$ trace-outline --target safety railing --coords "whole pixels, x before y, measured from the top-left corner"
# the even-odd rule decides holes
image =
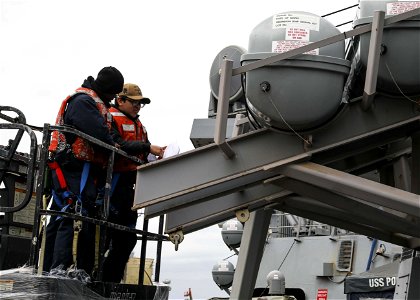
[[[44,124],[43,131],[43,137],[40,154],[38,176],[37,181],[40,183],[45,181],[49,152],[48,148],[50,143],[51,135],[53,131],[58,131],[75,135],[87,140],[91,143],[109,151],[110,152],[108,161],[103,204],[101,208],[99,218],[83,216],[68,212],[54,211],[45,209],[41,209],[42,199],[45,192],[45,188],[43,184],[38,184],[36,191],[36,200],[34,226],[29,263],[32,267],[38,265],[38,255],[40,246],[37,228],[39,228],[41,221],[41,216],[46,215],[57,215],[72,219],[90,223],[101,226],[118,230],[136,233],[142,237],[142,244],[146,244],[147,240],[156,241],[168,241],[168,237],[159,232],[158,234],[152,233],[147,231],[147,227],[142,230],[136,229],[113,223],[107,221],[109,213],[110,201],[110,194],[115,154],[121,155],[138,163],[142,162],[136,157],[128,155],[127,153],[115,147],[105,143],[95,138],[76,129],[66,126],[55,126],[48,124]],[[104,258],[105,238],[103,233],[100,239],[99,260],[102,262]],[[145,266],[145,255],[140,259],[139,282],[141,285]],[[102,278],[102,265],[100,262],[96,279],[100,281]],[[160,269],[155,271],[159,273]]]
[[[143,224],[143,230],[132,228],[107,221],[110,207],[110,192],[115,154],[120,155],[140,164],[140,160],[115,147],[105,143],[72,127],[44,124],[43,128],[27,125],[25,116],[20,110],[9,106],[0,106],[0,118],[8,123],[0,123],[0,130],[17,130],[15,137],[9,141],[9,145],[2,148],[0,164],[0,183],[8,172],[13,160],[17,160],[26,167],[25,186],[26,192],[23,201],[14,206],[0,206],[0,212],[9,213],[17,212],[25,208],[31,201],[34,189],[36,196],[31,248],[29,255],[29,265],[36,269],[39,262],[39,251],[41,247],[41,233],[40,226],[42,216],[58,215],[63,217],[90,223],[104,227],[134,233],[142,239],[142,251],[148,240],[159,242],[158,251],[161,251],[161,242],[170,240],[163,233],[163,226],[159,226],[159,233],[148,232],[148,227]],[[55,131],[70,134],[81,137],[93,144],[109,151],[108,164],[106,170],[106,178],[103,204],[101,207],[99,216],[89,217],[69,212],[55,211],[42,207],[44,195],[48,193],[46,185],[49,154],[49,146],[51,135]],[[24,160],[16,151],[25,132],[30,136],[30,155],[24,155]],[[143,283],[146,255],[145,250],[141,254],[139,277],[139,284]],[[103,232],[100,239],[100,261],[104,260],[105,237]],[[155,278],[159,278],[161,253],[157,253]],[[37,137],[33,129],[42,131],[42,143],[38,145]],[[102,268],[100,263],[98,270],[97,280],[102,280]],[[12,117],[2,112],[14,112],[18,117]]]

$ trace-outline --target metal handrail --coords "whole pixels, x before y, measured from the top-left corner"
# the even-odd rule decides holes
[[[159,241],[169,241],[168,237],[164,235],[147,232],[147,230],[139,230],[113,223],[107,221],[109,208],[111,182],[112,178],[112,174],[115,152],[140,164],[142,161],[136,157],[128,155],[127,153],[98,139],[69,126],[50,125],[46,123],[43,128],[43,138],[40,156],[38,181],[43,182],[45,175],[46,164],[49,158],[49,151],[48,149],[52,132],[57,131],[76,135],[90,142],[110,151],[107,170],[104,199],[100,217],[90,217],[80,216],[73,213],[61,212],[43,209],[41,209],[42,197],[45,188],[43,184],[38,184],[36,193],[37,197],[36,202],[34,218],[34,229],[39,227],[41,215],[59,215],[70,219],[86,221],[98,225],[139,234],[146,240]],[[38,230],[33,231],[31,248],[29,260],[29,265],[36,266],[38,259],[38,253],[40,246],[38,236]],[[98,271],[99,280],[102,278],[102,268],[100,267]],[[106,241],[103,239],[102,244]]]
[[[110,228],[135,233],[142,236],[147,236],[148,240],[157,241],[169,241],[168,236],[160,234],[153,233],[138,229],[133,228],[118,224],[99,219],[91,217],[88,217],[80,215],[76,215],[71,213],[58,211],[54,211],[42,209],[38,212],[42,215],[51,215],[60,216],[77,220],[85,221],[97,225],[104,225]]]
[[[126,152],[106,143],[98,139],[78,130],[70,126],[64,126],[44,124],[44,126],[48,126],[48,131],[50,132],[55,131],[59,131],[67,133],[75,134],[76,135],[108,150],[110,150],[118,154],[128,158],[138,163],[141,163],[141,160],[134,156],[129,156]]]
[[[0,106],[0,114],[0,118],[5,120],[11,123],[17,123],[26,124],[26,119],[24,115],[20,110],[13,107],[7,106]],[[2,113],[1,112],[2,111],[11,111],[17,114],[18,116],[17,118],[13,118],[9,116]]]
[[[10,213],[19,211],[25,208],[29,204],[32,194],[33,187],[34,183],[34,173],[36,160],[37,150],[37,140],[36,136],[34,132],[28,125],[14,123],[12,124],[0,124],[0,129],[17,129],[21,132],[25,131],[28,133],[31,140],[29,160],[28,161],[28,165],[26,185],[26,190],[27,192],[23,200],[19,205],[11,207],[4,206],[0,206],[0,212]],[[15,153],[15,149],[11,149],[8,156],[11,159]]]

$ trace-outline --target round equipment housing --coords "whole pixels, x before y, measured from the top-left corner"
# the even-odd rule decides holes
[[[246,87],[245,92],[249,110],[261,125],[289,131],[310,131],[324,124],[336,114],[341,103],[344,86],[350,70],[350,62],[345,59],[344,40],[285,60],[252,70],[246,73]],[[255,27],[250,36],[248,53],[241,56],[241,65],[246,65],[341,33],[336,27],[323,18],[311,13],[291,11],[277,14],[265,20]]]
[[[217,100],[219,99],[219,93],[220,79],[221,75],[220,72],[222,65],[223,60],[227,59],[233,61],[233,68],[237,68],[240,67],[240,57],[247,52],[241,46],[231,45],[221,50],[216,56],[212,64],[209,77],[211,92],[212,96]],[[230,91],[229,102],[233,102],[239,100],[243,97],[243,90],[240,76],[233,76],[231,82],[231,86]]]
[[[242,223],[237,220],[227,220],[223,225],[221,234],[222,234],[223,241],[230,247],[236,248],[240,246],[243,231],[243,227]]]
[[[222,261],[217,264],[215,264],[212,270],[212,276],[215,283],[220,287],[224,289],[228,288],[232,285],[233,281],[234,273],[235,269],[233,265],[233,264],[228,261]]]
[[[275,270],[270,272],[267,276],[267,283],[269,287],[269,294],[272,295],[284,295],[285,293],[285,278],[283,274],[279,271]]]

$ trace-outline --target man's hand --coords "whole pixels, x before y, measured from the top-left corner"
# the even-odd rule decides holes
[[[150,148],[150,153],[152,153],[154,155],[158,156],[159,160],[160,159],[163,157],[165,149],[166,149],[166,146],[162,147],[154,145],[151,145]]]

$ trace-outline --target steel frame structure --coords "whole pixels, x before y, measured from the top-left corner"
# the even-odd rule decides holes
[[[233,217],[239,210],[246,209],[252,212],[246,223],[232,289],[231,299],[250,299],[257,275],[271,212],[273,208],[418,250],[420,246],[420,121],[419,103],[413,103],[401,97],[397,99],[376,93],[376,80],[383,27],[420,14],[420,8],[385,19],[383,12],[375,12],[372,23],[361,27],[236,69],[232,69],[232,61],[226,60],[222,64],[217,115],[214,125],[214,142],[174,157],[153,163],[139,168],[136,186],[135,209],[144,208],[147,219],[167,213],[166,232],[172,234],[188,233]],[[246,133],[226,139],[228,97],[231,77],[357,35],[372,31],[367,74],[363,96],[342,106],[336,117],[320,128],[302,135],[311,143],[304,142],[300,136],[267,128]],[[379,182],[361,177],[375,170],[379,172]],[[163,182],[157,190],[155,182]]]

